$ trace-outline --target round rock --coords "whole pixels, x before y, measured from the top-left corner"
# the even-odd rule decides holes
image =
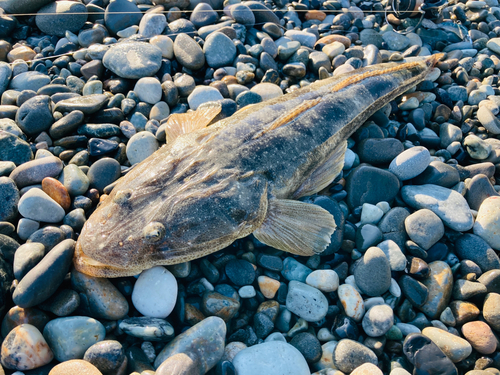
[[[160,83],[157,78],[151,77],[145,77],[138,80],[134,88],[134,91],[142,102],[145,102],[153,105],[160,101],[162,97],[162,88]]]
[[[398,155],[389,165],[389,171],[395,174],[402,181],[408,180],[417,176],[425,170],[431,161],[430,154],[426,147],[421,146],[417,146],[406,150]]]
[[[74,33],[80,30],[87,20],[87,9],[84,4],[78,2],[68,1],[58,1],[47,5],[40,9],[37,14],[35,19],[37,27],[45,34],[63,37],[66,31]]]
[[[333,352],[333,362],[336,368],[345,373],[350,373],[360,366],[365,363],[370,363],[375,365],[379,364],[376,356],[371,349],[355,341],[348,339],[341,339],[338,343]]]
[[[421,209],[408,216],[405,220],[405,225],[406,231],[411,240],[418,244],[422,249],[427,250],[433,246],[444,234],[444,225],[440,218],[430,210],[426,209]]]
[[[264,343],[252,346],[242,350],[236,355],[232,361],[238,375],[251,375],[262,374],[285,375],[310,375],[308,364],[302,354],[293,346],[285,342],[279,341],[269,341]]]
[[[129,161],[132,165],[140,162],[144,160],[151,155],[158,149],[159,145],[157,140],[155,136],[151,133],[146,131],[136,133],[134,136],[132,136],[127,144],[126,150],[126,154]]]
[[[203,48],[203,52],[205,53],[205,58],[208,66],[215,69],[225,66],[231,66],[236,56],[236,48],[234,44],[230,38],[224,34],[219,32],[214,32],[207,37]]]
[[[202,104],[208,102],[223,100],[224,99],[220,91],[213,87],[205,86],[197,86],[187,98],[189,105],[191,109],[195,110]]]
[[[205,62],[205,56],[202,49],[195,40],[188,35],[184,33],[180,33],[175,39],[174,44],[174,54],[177,60],[180,64],[188,69],[195,70],[199,70],[204,66]]]
[[[154,75],[160,69],[162,58],[162,51],[157,47],[148,43],[135,41],[137,42],[125,42],[116,44],[114,47],[109,49],[105,54],[102,61],[105,67],[117,75],[123,78],[134,79],[138,79]]]
[[[49,129],[53,122],[50,97],[46,95],[37,95],[23,103],[16,113],[16,122],[21,129],[28,135],[35,135],[41,132]]]
[[[112,340],[105,340],[92,345],[85,353],[83,359],[94,366],[100,371],[104,373],[117,370],[125,359],[125,355],[123,347],[118,341]]]
[[[393,325],[394,321],[393,309],[389,306],[384,304],[374,306],[369,309],[364,316],[362,322],[362,326],[366,334],[371,337],[377,337],[385,335]]]
[[[177,297],[177,281],[170,271],[161,266],[157,266],[142,272],[135,284],[132,294],[132,302],[135,308],[142,314],[146,316],[160,318],[165,318],[170,315],[175,305]]]
[[[58,223],[64,218],[65,214],[64,210],[60,205],[44,192],[40,189],[34,187],[24,194],[21,198],[18,205],[19,213],[24,217],[32,220],[53,223]]]
[[[379,296],[386,292],[389,288],[391,283],[391,270],[389,261],[383,251],[376,247],[371,247],[366,252],[359,262],[355,265],[354,275],[356,282],[356,284],[363,293],[369,296]]]
[[[484,200],[479,208],[473,230],[474,233],[482,238],[495,250],[500,250],[500,196],[493,196]]]
[[[318,322],[326,316],[328,309],[328,302],[325,296],[317,289],[306,284],[296,281],[290,281],[288,288],[288,293],[286,299],[286,306],[288,310],[308,322]]]

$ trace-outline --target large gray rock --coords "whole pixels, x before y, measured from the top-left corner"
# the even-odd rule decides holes
[[[48,4],[39,10],[35,18],[36,24],[41,31],[49,35],[64,36],[67,29],[68,30],[74,33],[80,30],[87,20],[87,9],[83,3],[72,1],[58,1]]]
[[[0,8],[4,9],[8,13],[14,14],[15,13],[32,13],[38,11],[42,7],[52,2],[54,0],[0,0]]]
[[[122,78],[135,79],[154,75],[160,69],[162,58],[162,51],[157,47],[145,42],[124,42],[116,45],[105,53],[102,61],[105,67]]]

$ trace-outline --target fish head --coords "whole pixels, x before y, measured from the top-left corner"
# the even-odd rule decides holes
[[[263,221],[267,207],[266,183],[259,178],[238,179],[233,177],[216,175],[204,180],[202,172],[187,181],[177,181],[177,189],[162,189],[162,184],[155,186],[154,182],[137,187],[131,188],[125,183],[119,184],[94,212],[84,226],[77,242],[74,263],[78,271],[97,277],[115,277],[135,275],[156,265],[176,264],[204,256],[228,246],[237,239],[248,235]]]

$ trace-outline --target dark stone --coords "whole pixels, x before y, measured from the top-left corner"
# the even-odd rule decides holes
[[[5,260],[11,262],[13,261],[15,252],[16,252],[20,245],[19,243],[10,237],[2,234],[0,234],[0,256]]]
[[[313,363],[318,362],[322,355],[322,350],[321,345],[319,341],[316,336],[308,332],[302,332],[295,335],[290,342],[290,344],[299,350],[304,357],[308,363]]]
[[[484,273],[478,278],[478,282],[479,282],[486,286],[488,294],[489,293],[499,293],[500,295],[500,269],[493,269]]]
[[[460,177],[458,171],[453,167],[440,161],[432,161],[426,169],[419,175],[413,179],[413,183],[421,185],[426,184],[432,184],[450,188],[460,182]]]
[[[53,122],[52,112],[50,100],[50,97],[46,95],[38,95],[23,103],[16,114],[16,122],[21,129],[28,135],[35,135],[41,132],[49,129]]]
[[[404,151],[403,144],[398,140],[394,138],[367,138],[358,143],[358,154],[361,162],[368,163],[373,165],[388,164],[399,154]]]
[[[483,272],[496,269],[500,269],[500,259],[494,250],[480,237],[476,235],[467,233],[458,238],[455,244],[456,255],[461,259],[468,259],[476,263],[480,267]]]
[[[474,210],[478,210],[484,200],[489,197],[494,196],[499,196],[499,195],[491,184],[487,176],[483,174],[478,174],[473,177],[468,184],[465,196],[470,208]]]
[[[413,306],[420,307],[424,305],[428,297],[429,292],[426,286],[420,282],[407,275],[402,275],[399,280],[398,283],[404,296],[408,299]]]
[[[118,142],[111,140],[96,138],[91,138],[88,142],[88,148],[90,156],[98,156],[106,154],[114,151],[118,148],[119,144]]]
[[[117,370],[125,359],[125,355],[123,347],[118,341],[112,340],[105,340],[95,344],[88,348],[84,355],[84,360],[92,364],[98,368],[98,370],[104,373]]]
[[[31,149],[29,144],[23,140],[12,133],[0,130],[0,161],[13,161],[16,165],[20,165],[29,161],[33,157]]]
[[[7,177],[0,177],[0,221],[7,221],[15,219],[17,215],[18,211],[17,207],[20,197],[19,191],[14,181]]]
[[[386,201],[391,203],[399,191],[400,183],[397,177],[390,172],[364,164],[362,164],[351,171],[346,180],[346,187],[347,195],[346,202],[351,208],[355,208],[365,203],[376,204],[381,201]],[[384,189],[374,189],[373,186],[384,186]]]
[[[415,367],[413,374],[416,375],[458,375],[458,370],[450,359],[443,353],[441,349],[428,338],[422,334],[412,333],[406,337],[403,344],[403,351],[407,358]]]
[[[258,338],[264,338],[268,336],[272,331],[274,328],[274,324],[270,317],[263,313],[256,313],[253,318],[253,326],[255,333]]]
[[[241,259],[236,259],[228,262],[225,267],[225,272],[228,277],[234,284],[238,286],[251,285],[255,278],[255,271],[251,263],[245,260]]]
[[[331,329],[331,332],[340,339],[346,338],[356,340],[359,336],[359,330],[357,324],[355,320],[342,314],[339,314],[335,316],[334,322]]]

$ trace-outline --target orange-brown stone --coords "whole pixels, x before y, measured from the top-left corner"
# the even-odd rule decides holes
[[[462,332],[467,341],[480,353],[486,355],[495,352],[497,345],[497,341],[490,327],[487,323],[480,321],[472,321],[464,324],[462,328]]]
[[[399,25],[401,24],[401,20],[397,18],[394,14],[389,13],[388,15],[387,13],[387,19],[390,24],[395,25]]]
[[[280,282],[279,281],[266,276],[259,276],[258,278],[258,282],[259,288],[261,292],[266,298],[270,299],[274,298],[274,297],[280,286]]]
[[[52,352],[41,333],[35,326],[28,324],[23,324],[14,328],[6,337],[1,346],[1,362],[4,367],[15,370],[31,370],[45,365],[51,362],[54,357]]]
[[[344,44],[345,48],[349,48],[351,44],[351,40],[347,37],[341,35],[337,35],[335,34],[333,35],[329,35],[319,39],[316,43],[315,45],[322,44],[320,45],[325,45],[330,44],[336,41],[341,43]]]
[[[49,375],[67,375],[71,374],[86,375],[103,375],[95,366],[88,362],[83,360],[77,359],[73,359],[75,360],[70,360],[59,364],[54,367],[49,373]]]
[[[20,46],[13,49],[7,54],[7,58],[8,62],[12,62],[19,59],[26,61],[30,61],[31,60],[35,57],[36,53],[34,50],[26,46]]]
[[[45,326],[50,320],[49,316],[40,310],[35,308],[22,308],[18,306],[13,306],[7,313],[3,319],[1,326],[1,333],[3,337],[6,337],[11,330],[20,325],[26,323],[30,324],[34,326],[41,332],[42,332]]]
[[[193,326],[198,323],[199,323],[206,318],[204,314],[198,309],[192,305],[186,302],[185,307],[185,319],[186,323],[192,326]]]
[[[225,85],[235,84],[239,83],[238,82],[237,78],[234,76],[230,75],[226,75],[220,80],[225,83],[227,84]]]
[[[311,10],[307,12],[306,11],[305,18],[307,20],[316,20],[323,21],[326,17],[326,13],[323,12],[318,10]]]
[[[61,182],[54,178],[50,177],[47,177],[42,180],[42,190],[60,205],[65,211],[69,210],[71,203],[71,199],[69,194],[65,186]]]

